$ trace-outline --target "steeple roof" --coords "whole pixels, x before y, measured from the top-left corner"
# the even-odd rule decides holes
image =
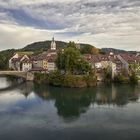
[[[51,47],[50,46],[51,50],[56,50],[56,44],[54,38],[55,37],[52,38]]]

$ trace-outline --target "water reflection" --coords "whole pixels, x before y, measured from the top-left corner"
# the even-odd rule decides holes
[[[65,118],[72,117],[79,117],[81,113],[85,113],[91,105],[94,106],[95,104],[99,106],[102,105],[106,105],[110,106],[111,105],[115,106],[116,105],[122,107],[128,104],[129,102],[134,101],[134,102],[138,101],[139,97],[139,94],[138,94],[140,90],[137,86],[121,85],[116,85],[118,86],[112,85],[101,85],[97,87],[93,88],[85,89],[72,89],[66,88],[50,87],[38,85],[34,85],[34,89],[35,94],[44,100],[54,100],[55,102],[55,107],[57,108],[58,114],[59,115]]]
[[[36,140],[41,139],[41,140],[52,139],[60,139],[65,140],[78,139],[82,140],[105,139],[105,140],[112,139],[116,140],[121,139],[129,139],[129,140],[137,138],[139,140],[140,136],[139,132],[140,130],[139,123],[140,125],[140,112],[139,108],[140,104],[139,96],[140,90],[139,86],[119,85],[98,85],[97,87],[85,89],[74,89],[53,87],[49,87],[45,85],[39,85],[27,82],[7,91],[0,91],[0,140],[12,140],[21,139],[19,140],[32,139]]]
[[[9,91],[14,89],[18,86],[22,85],[22,83],[25,83],[24,79],[20,78],[17,78],[10,76],[6,78],[7,77],[2,77],[1,75],[0,80],[0,84],[1,82],[0,87],[0,92],[4,92]]]
[[[37,97],[47,102],[48,101],[54,101],[54,105],[57,110],[57,114],[65,119],[71,118],[73,117],[78,118],[82,113],[86,113],[88,109],[92,106],[94,108],[95,105],[100,106],[105,106],[103,105],[112,106],[117,106],[122,107],[126,105],[130,102],[137,102],[139,98],[139,95],[140,89],[138,86],[120,85],[100,85],[96,87],[92,88],[80,89],[60,88],[56,87],[49,87],[45,85],[41,85],[34,84],[31,82],[27,82],[18,86],[16,89],[21,94],[26,98],[32,93],[34,93],[35,98]],[[1,96],[5,92],[0,92]]]

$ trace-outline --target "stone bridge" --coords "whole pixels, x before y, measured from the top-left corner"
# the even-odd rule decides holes
[[[14,76],[15,76],[23,78],[27,81],[33,81],[34,79],[34,74],[30,72],[16,71],[0,71],[0,76],[3,75],[1,76],[5,75],[3,76],[7,75],[11,76],[9,75]]]

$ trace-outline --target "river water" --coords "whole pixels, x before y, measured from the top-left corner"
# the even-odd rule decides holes
[[[51,87],[43,85],[38,85],[31,83],[25,83],[14,86],[10,86],[11,82],[7,81],[6,78],[0,78],[0,140],[102,140],[100,139],[109,140],[140,140],[140,86],[120,85],[98,85],[97,87],[85,89],[71,89],[67,88]]]

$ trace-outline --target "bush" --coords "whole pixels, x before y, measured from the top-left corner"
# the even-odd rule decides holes
[[[35,77],[34,81],[38,83],[48,83],[48,81],[49,75],[46,73],[35,73],[34,77],[35,75]]]
[[[121,74],[118,74],[114,76],[114,82],[117,83],[123,83],[127,82],[127,79],[125,78],[126,77]]]
[[[96,84],[96,78],[92,77],[94,76],[88,75],[84,75],[86,76],[80,75],[76,75],[68,74],[62,75],[60,71],[57,71],[47,74],[36,73],[35,76],[35,81],[38,83],[42,83],[40,82],[47,83],[48,83],[55,86],[73,87],[77,87],[81,88],[79,87],[95,86]]]
[[[95,86],[97,82],[97,78],[92,75],[88,75],[84,76],[84,78],[86,82],[88,87],[90,87]]]
[[[58,86],[62,86],[63,80],[64,82],[64,76],[58,71],[56,71],[49,74],[49,82],[51,85]]]
[[[138,78],[136,74],[135,73],[131,73],[133,74],[129,75],[129,80],[131,84],[137,84],[138,82]]]

